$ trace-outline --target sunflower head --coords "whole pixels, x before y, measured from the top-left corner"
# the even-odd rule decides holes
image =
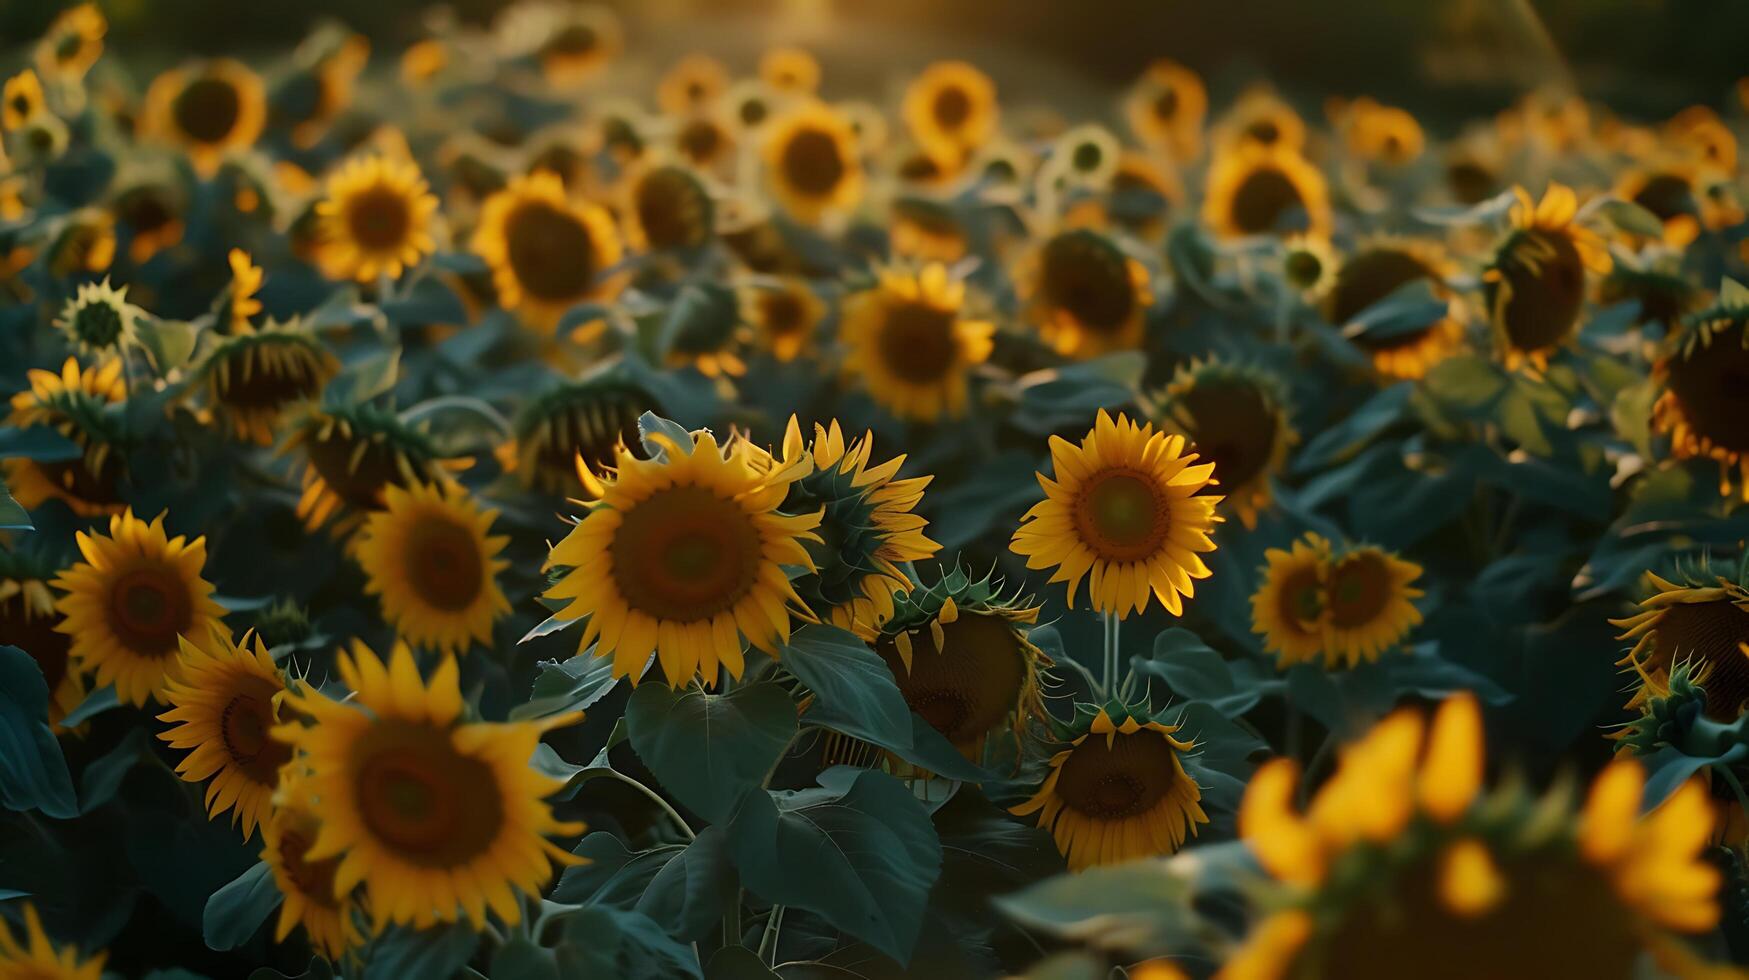
[[[704,53],[692,53],[681,58],[659,80],[656,96],[657,103],[664,113],[679,116],[687,115],[704,108],[718,100],[729,87],[730,77],[728,70],[718,59]]]
[[[882,272],[876,285],[846,300],[840,328],[842,342],[853,352],[845,360],[846,369],[856,373],[874,400],[899,418],[933,421],[945,415],[963,416],[968,400],[968,375],[972,367],[986,360],[992,348],[993,324],[962,318],[965,283],[950,279],[944,266],[934,263],[916,271],[896,268]]]
[[[1733,471],[1744,499],[1749,500],[1749,435],[1743,422],[1749,409],[1749,386],[1743,382],[1749,371],[1749,308],[1723,302],[1683,319],[1680,329],[1671,334],[1652,372],[1661,389],[1651,417],[1656,431],[1670,435],[1672,455],[1677,459],[1704,458],[1715,460],[1719,466],[1721,495],[1730,496]]]
[[[862,198],[865,180],[856,140],[847,119],[824,103],[803,101],[773,119],[762,134],[766,180],[772,194],[798,221],[813,224],[829,213],[844,213],[854,208]]]
[[[1265,552],[1266,564],[1261,573],[1261,583],[1251,599],[1253,630],[1263,636],[1265,650],[1276,655],[1283,666],[1317,659],[1324,651],[1324,639],[1329,623],[1327,580],[1331,559],[1331,544],[1316,533],[1308,533],[1288,550],[1270,549]]]
[[[1578,328],[1585,297],[1587,272],[1606,274],[1613,263],[1598,235],[1574,223],[1578,200],[1570,188],[1552,182],[1538,203],[1522,188],[1515,188],[1516,201],[1511,210],[1512,229],[1497,248],[1483,276],[1484,295],[1497,344],[1510,367],[1529,364],[1545,368],[1550,354],[1568,342]]]
[[[1349,326],[1356,318],[1406,285],[1426,281],[1436,296],[1449,297],[1449,314],[1426,327],[1380,335],[1365,330],[1344,332],[1370,356],[1374,369],[1389,379],[1414,379],[1423,377],[1434,364],[1462,348],[1465,333],[1463,321],[1447,283],[1456,270],[1436,242],[1409,239],[1381,238],[1354,252],[1337,267],[1333,283],[1323,297],[1322,310],[1327,322],[1340,328]]]
[[[87,356],[104,357],[117,354],[137,343],[138,323],[143,311],[126,301],[127,286],[115,290],[106,278],[102,283],[86,283],[79,286],[75,296],[69,300],[53,323],[65,336],[70,347]]]
[[[1215,465],[1214,475],[1229,505],[1247,528],[1255,528],[1258,512],[1270,505],[1272,494],[1270,481],[1284,470],[1289,449],[1299,438],[1289,421],[1283,382],[1264,370],[1214,360],[1194,362],[1179,369],[1172,381],[1152,398],[1152,414],[1164,431],[1183,435],[1202,459]]]
[[[380,509],[387,486],[403,487],[440,480],[449,467],[428,437],[399,420],[392,412],[366,405],[311,408],[296,425],[280,452],[301,450],[305,463],[297,512],[309,528],[317,530],[339,515],[336,532],[350,531],[367,512]]]
[[[1392,166],[1402,166],[1416,160],[1424,149],[1425,139],[1421,126],[1413,114],[1401,108],[1383,105],[1368,97],[1362,97],[1344,105],[1338,115],[1337,123],[1349,152],[1362,160],[1375,161]]]
[[[312,857],[322,824],[319,807],[311,797],[300,767],[293,765],[282,772],[282,784],[275,795],[271,811],[262,824],[262,861],[267,864],[283,900],[275,929],[275,942],[282,942],[301,926],[311,946],[332,961],[339,961],[348,950],[364,944],[365,938],[357,923],[363,912],[363,900],[357,888],[341,893],[335,885],[341,861],[338,856]]]
[[[36,46],[35,59],[38,68],[51,77],[78,83],[102,54],[104,37],[109,24],[96,3],[84,2],[65,9],[57,16]]]
[[[889,225],[890,250],[894,259],[921,262],[955,263],[964,257],[968,249],[967,232],[950,208],[944,204],[927,198],[907,196],[896,199],[892,204]]]
[[[726,122],[715,112],[699,112],[681,120],[673,136],[673,152],[690,165],[706,172],[719,172],[735,158],[736,136],[731,124]]]
[[[283,323],[270,319],[261,326],[224,338],[205,355],[195,373],[196,383],[204,388],[209,406],[226,420],[227,428],[238,438],[267,446],[273,442],[280,422],[297,406],[315,399],[339,370],[339,362],[317,335],[304,329],[298,321]]]
[[[610,214],[599,205],[570,198],[558,176],[542,170],[531,175],[512,177],[507,186],[487,199],[471,247],[490,265],[501,305],[523,314],[534,326],[555,328],[562,314],[572,306],[588,300],[606,301],[617,295],[626,277],[610,270],[622,260],[623,244]]]
[[[573,85],[595,76],[617,57],[623,46],[623,31],[618,18],[610,8],[602,5],[554,5],[551,9],[559,12],[548,26],[535,52],[544,76],[554,85]]]
[[[40,78],[34,70],[27,69],[7,79],[0,91],[0,131],[13,132],[21,129],[47,112],[44,94]]]
[[[1678,569],[1671,578],[1646,573],[1653,592],[1639,603],[1636,613],[1610,622],[1624,631],[1618,638],[1633,644],[1619,664],[1635,677],[1627,709],[1640,710],[1655,698],[1669,695],[1678,667],[1705,690],[1705,714],[1711,719],[1728,723],[1741,717],[1749,700],[1749,654],[1742,648],[1749,643],[1749,560],[1727,570],[1706,561]]]
[[[697,250],[708,244],[714,236],[714,205],[709,191],[699,176],[687,167],[670,164],[642,167],[632,177],[627,186],[627,201],[624,209],[627,243],[638,250]]]
[[[681,312],[670,317],[664,325],[658,344],[668,367],[691,367],[708,378],[745,375],[747,370],[741,354],[747,331],[742,330],[739,296],[733,288],[717,282],[701,282],[685,286],[675,307]]]
[[[1288,104],[1267,87],[1253,87],[1245,92],[1228,110],[1216,127],[1216,139],[1221,152],[1247,146],[1298,153],[1305,147],[1307,127],[1300,115]]]
[[[1033,796],[1011,810],[1021,816],[1037,814],[1038,826],[1049,831],[1072,871],[1177,851],[1209,819],[1201,805],[1201,789],[1184,767],[1184,757],[1195,749],[1192,742],[1175,737],[1181,726],[1159,722],[1144,710],[1114,705],[1099,708],[1088,720],[1081,720],[1090,711],[1078,711],[1078,722],[1062,749],[1051,756],[1049,774]]]
[[[826,312],[826,303],[802,277],[785,278],[747,283],[739,290],[742,320],[751,326],[759,343],[779,361],[792,361],[813,346],[816,331]]]
[[[261,80],[250,68],[233,59],[221,58],[199,64],[171,69],[156,77],[147,91],[140,121],[141,132],[186,150],[201,174],[211,176],[226,154],[253,146],[266,121],[266,98]]]
[[[56,563],[34,553],[15,549],[0,550],[0,633],[9,645],[17,646],[32,657],[42,671],[49,696],[49,721],[55,725],[80,703],[87,694],[85,680],[69,659],[71,638],[55,628],[60,619],[49,584],[57,570]]]
[[[100,980],[104,973],[103,967],[107,954],[100,953],[82,961],[79,951],[74,945],[57,947],[49,937],[34,906],[27,902],[23,907],[24,925],[22,933],[15,934],[10,924],[0,920],[0,973],[28,980]]]
[[[322,267],[333,276],[371,283],[383,276],[393,279],[436,249],[433,230],[438,204],[414,162],[376,154],[351,158],[327,180],[325,197],[316,205],[322,243]]]
[[[1124,107],[1130,129],[1145,143],[1164,152],[1176,161],[1187,162],[1195,158],[1201,151],[1203,122],[1208,108],[1207,92],[1200,77],[1193,71],[1167,59],[1158,59],[1151,63],[1126,96]]]
[[[1109,238],[1091,230],[1079,229],[1058,232],[1038,246],[1017,271],[1018,287],[1026,299],[1029,316],[1057,352],[1078,357],[1091,357],[1117,350],[1138,348],[1143,341],[1147,312],[1153,301],[1146,268]]]
[[[513,420],[514,443],[505,454],[522,485],[549,493],[576,497],[586,491],[578,473],[580,468],[593,475],[602,475],[615,464],[617,448],[638,445],[638,418],[646,412],[660,411],[654,397],[622,368],[612,365],[586,378],[564,383],[529,400]]]
[[[509,564],[498,556],[510,539],[488,534],[497,511],[480,509],[458,485],[416,483],[405,489],[390,484],[384,491],[384,508],[368,515],[356,541],[355,556],[366,575],[365,593],[380,596],[383,614],[404,643],[446,654],[464,653],[474,644],[491,644],[493,623],[511,610],[495,577]]]
[[[1331,213],[1327,186],[1323,174],[1295,150],[1246,140],[1220,152],[1209,169],[1203,207],[1203,219],[1220,237],[1237,237],[1298,232],[1327,237],[1331,229]]]
[[[795,46],[779,46],[768,49],[761,54],[758,65],[758,73],[761,80],[775,91],[787,95],[807,97],[814,95],[818,89],[822,73],[819,61],[808,50]]]
[[[82,274],[98,275],[109,269],[114,259],[117,245],[114,215],[106,209],[82,208],[71,215],[51,242],[45,257],[49,267],[57,276],[76,277]]]
[[[41,461],[18,457],[1,462],[9,490],[27,511],[50,499],[61,499],[82,517],[119,513],[123,507],[121,485],[124,468],[118,447],[126,443],[126,433],[116,409],[127,397],[120,358],[113,358],[82,369],[76,358],[69,357],[60,372],[37,369],[28,372],[30,388],[13,396],[6,424],[19,427],[49,426],[82,448],[81,457],[65,461]]]
[[[961,61],[942,61],[929,66],[912,81],[905,92],[901,113],[914,138],[924,147],[944,153],[951,159],[961,160],[988,141],[996,130],[999,110],[995,85],[988,76],[971,64]]]

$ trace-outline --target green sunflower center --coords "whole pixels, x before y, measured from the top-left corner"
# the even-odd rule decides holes
[[[72,333],[83,344],[94,349],[105,350],[115,346],[123,335],[124,321],[121,312],[113,302],[97,301],[82,306],[74,314],[72,320]]]
[[[757,583],[764,552],[759,530],[741,505],[700,486],[678,486],[658,491],[625,511],[610,548],[613,576],[628,605],[659,620],[685,623],[709,619],[734,607]]]
[[[1304,290],[1317,284],[1324,272],[1324,262],[1317,254],[1306,250],[1297,250],[1290,253],[1285,257],[1283,267],[1285,278],[1295,289]]]
[[[780,168],[786,184],[808,197],[826,197],[837,189],[848,173],[847,163],[842,156],[838,142],[830,133],[816,129],[803,129],[790,137],[780,156]]]
[[[1097,170],[1104,162],[1106,154],[1104,150],[1098,143],[1091,141],[1084,141],[1077,144],[1074,148],[1070,158],[1071,166],[1079,172],[1086,173]]]
[[[241,116],[242,102],[237,88],[231,82],[215,77],[201,77],[190,82],[174,99],[171,110],[176,127],[191,139],[200,143],[221,143],[232,133]]]
[[[506,823],[503,799],[504,789],[489,763],[456,751],[449,731],[411,722],[379,721],[355,748],[353,789],[364,826],[379,844],[401,860],[428,868],[456,868],[487,852]]]
[[[474,530],[444,517],[428,515],[416,520],[407,531],[405,569],[408,581],[420,599],[439,610],[454,612],[466,609],[480,596],[484,583],[484,562]]]
[[[1143,474],[1120,468],[1093,475],[1077,501],[1075,516],[1083,541],[1093,549],[1097,556],[1108,561],[1134,561],[1155,554],[1164,540],[1169,523],[1166,503],[1158,496],[1152,482]]]
[[[177,638],[192,626],[193,602],[176,568],[160,565],[152,565],[122,573],[110,588],[108,625],[122,645],[137,655],[154,658],[174,656],[178,647]]]
[[[583,296],[591,286],[597,270],[598,259],[593,241],[587,229],[577,217],[543,202],[526,202],[515,209],[507,221],[505,231],[509,264],[523,290],[538,301],[555,303],[573,301]]]

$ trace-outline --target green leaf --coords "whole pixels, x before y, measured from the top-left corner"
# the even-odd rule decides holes
[[[263,862],[255,865],[236,879],[213,893],[206,903],[202,924],[203,936],[208,947],[219,952],[235,949],[248,941],[284,899],[276,885],[269,865]]]
[[[910,747],[912,730],[909,709],[885,661],[854,633],[830,625],[807,626],[796,631],[779,656],[782,665],[818,697],[818,708],[810,708],[808,720],[886,747]],[[828,709],[816,717],[819,708]]]
[[[194,323],[177,320],[162,320],[146,316],[138,323],[138,335],[158,375],[165,376],[175,369],[186,366],[194,351],[200,330]]]
[[[729,904],[736,900],[737,881],[727,848],[727,834],[721,826],[706,827],[694,840],[660,867],[636,902],[635,910],[647,915],[663,927],[669,935],[683,942],[697,941],[714,929]]]
[[[1229,717],[1246,712],[1260,700],[1264,692],[1257,685],[1239,686],[1227,661],[1188,629],[1173,627],[1156,635],[1151,658],[1134,658],[1134,668],[1140,672],[1163,679],[1174,693],[1185,699],[1207,703]]]
[[[1632,446],[1644,458],[1652,458],[1650,423],[1653,406],[1659,396],[1659,384],[1654,378],[1646,379],[1619,389],[1610,405],[1610,419],[1617,433]]]
[[[372,943],[366,953],[362,980],[406,980],[413,977],[450,978],[466,964],[479,944],[480,937],[466,922],[448,925],[437,929],[418,931],[403,927],[395,927]]]
[[[1739,281],[1730,277],[1724,277],[1722,281],[1718,296],[1719,305],[1734,308],[1739,308],[1749,306],[1749,288]]]
[[[1353,456],[1369,442],[1388,429],[1401,418],[1414,390],[1412,384],[1404,382],[1382,389],[1345,418],[1324,430],[1308,442],[1298,455],[1295,462],[1296,470],[1305,471]]]
[[[650,412],[644,412],[638,419],[637,423],[640,441],[646,453],[653,459],[660,461],[666,459],[667,447],[661,442],[651,437],[658,435],[670,442],[683,453],[690,453],[693,445],[693,438],[689,430],[677,423]]]
[[[676,690],[655,682],[641,685],[628,700],[625,718],[632,747],[664,787],[684,805],[713,824],[726,820],[743,794],[758,787],[781,756],[797,729],[796,708],[783,688],[772,682],[760,682],[735,689],[726,695],[709,694],[695,688]]]
[[[763,963],[755,952],[743,946],[731,945],[718,949],[707,962],[703,976],[705,980],[779,980],[779,976]]]
[[[599,831],[587,835],[572,853],[589,860],[587,864],[566,868],[551,897],[554,901],[576,905],[607,904],[629,909],[635,907],[649,883],[665,865],[684,849],[681,845],[666,845],[639,852],[631,852],[611,833]]]
[[[539,672],[532,686],[530,701],[513,707],[509,716],[513,720],[542,717],[585,709],[597,702],[611,690],[615,683],[612,658],[581,655],[562,661],[539,663]]]
[[[561,973],[556,952],[519,936],[499,947],[493,954],[490,967],[492,980],[561,980]]]
[[[27,511],[14,499],[3,480],[0,480],[0,530],[34,530],[34,526]]]
[[[1505,392],[1509,379],[1497,365],[1474,355],[1459,355],[1442,360],[1429,371],[1423,382],[1426,392],[1437,401],[1449,407],[1472,412],[1483,411]]]
[[[939,840],[922,805],[899,780],[877,771],[835,767],[819,775],[820,788],[793,792],[753,793],[744,797],[729,823],[729,850],[747,888],[769,902],[811,910],[833,925],[903,963],[908,960],[918,938],[929,892],[940,872],[942,856]]]
[[[693,949],[670,938],[658,924],[643,914],[597,904],[565,916],[563,937],[558,953],[561,976],[625,980],[673,980],[684,977],[700,977],[698,959]]]
[[[1193,879],[1173,861],[1138,861],[1122,864],[1090,868],[1079,873],[1059,876],[1032,886],[1016,894],[993,898],[995,906],[1029,929],[1099,947],[1184,949],[1194,946],[1198,917],[1192,909]],[[1194,848],[1188,854],[1199,854],[1205,848]]]
[[[151,737],[144,729],[135,728],[106,754],[86,765],[80,777],[80,789],[81,813],[89,813],[113,799],[127,775],[142,758],[156,760]]]
[[[1114,409],[1132,403],[1146,364],[1146,357],[1141,351],[1123,351],[1086,361],[1034,371],[1017,379],[1016,386],[1019,401],[1011,420],[1016,426],[1038,434],[1048,434],[1066,425],[1084,424],[1100,409]]]
[[[1426,329],[1450,314],[1449,302],[1435,294],[1430,280],[1421,277],[1404,284],[1368,307],[1348,323],[1340,325],[1343,336],[1351,339],[1362,337],[1381,340]]]
[[[0,427],[0,457],[21,457],[40,462],[63,462],[81,458],[84,452],[79,445],[53,428],[46,426],[31,426],[26,428]]]
[[[1661,239],[1664,233],[1663,225],[1658,216],[1646,208],[1631,201],[1615,198],[1606,198],[1596,204],[1596,211],[1619,230],[1646,238]]]
[[[15,646],[0,646],[0,802],[10,809],[20,811],[38,810],[56,819],[72,819],[78,812],[72,781],[63,753],[47,721],[49,693],[41,668],[31,656]]]
[[[399,376],[400,347],[393,347],[363,358],[349,365],[325,387],[323,394],[324,404],[350,406],[365,402],[393,388]]]
[[[119,707],[119,699],[113,686],[105,686],[87,694],[86,698],[63,718],[61,724],[67,728],[76,728],[98,715]]]

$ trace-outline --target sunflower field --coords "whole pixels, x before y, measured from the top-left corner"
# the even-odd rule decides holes
[[[523,0],[482,19],[430,11],[405,43],[315,18],[309,34],[225,55],[127,48],[110,19],[137,2],[45,10],[46,32],[0,39],[0,980],[249,978],[1289,980],[1749,978],[1749,648],[1749,194],[1738,143],[1749,131],[1749,81],[1676,113],[1641,117],[1559,85],[1526,88],[1493,112],[1436,120],[1372,95],[1230,83],[1158,57],[1092,102],[970,57],[891,59],[874,83],[803,42],[658,55],[661,25],[635,8]]]

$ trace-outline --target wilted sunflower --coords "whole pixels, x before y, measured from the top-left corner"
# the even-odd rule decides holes
[[[610,214],[597,204],[570,199],[557,175],[545,171],[511,178],[507,187],[487,198],[471,246],[491,267],[500,302],[505,308],[519,311],[532,323],[546,329],[555,328],[563,312],[586,300],[610,300],[624,284],[624,275],[608,271],[622,260],[622,244]]]
[[[497,511],[480,509],[461,488],[440,483],[385,487],[383,508],[368,515],[356,538],[356,558],[366,574],[365,594],[380,596],[383,615],[403,643],[448,654],[464,653],[475,643],[490,645],[493,623],[511,609],[495,577],[509,564],[498,556],[510,539],[488,534]]]
[[[1435,242],[1410,239],[1383,238],[1361,247],[1340,264],[1322,302],[1323,315],[1329,323],[1341,329],[1407,284],[1427,280],[1435,296],[1449,298],[1449,315],[1423,328],[1378,335],[1366,330],[1345,331],[1350,340],[1367,352],[1376,371],[1392,379],[1417,379],[1425,376],[1432,366],[1462,348],[1466,334],[1455,297],[1446,283],[1456,271]]]
[[[0,91],[0,128],[9,133],[22,129],[47,111],[40,79],[33,70],[27,69],[7,79]]]
[[[82,517],[119,513],[124,508],[120,490],[123,463],[115,448],[118,432],[107,416],[106,408],[123,403],[127,395],[120,358],[115,358],[81,369],[76,358],[68,357],[60,373],[33,368],[27,373],[30,389],[14,394],[5,424],[23,429],[38,425],[52,428],[82,448],[81,457],[65,461],[43,461],[20,457],[0,461],[9,490],[24,509],[32,510],[50,499],[60,499]]]
[[[137,345],[138,322],[145,311],[126,301],[127,286],[112,289],[107,278],[102,283],[82,283],[53,323],[65,336],[68,345],[80,353],[94,357],[109,357]]]
[[[7,644],[16,646],[32,657],[42,672],[49,695],[48,720],[55,725],[82,702],[87,693],[85,680],[69,661],[70,637],[55,628],[60,619],[48,584],[55,570],[46,562],[20,551],[0,550],[0,634]]]
[[[766,180],[772,194],[795,219],[813,224],[829,213],[844,213],[854,208],[862,198],[865,180],[855,138],[847,120],[826,104],[811,101],[799,103],[770,122],[762,137]]]
[[[745,284],[739,291],[742,319],[752,327],[760,343],[780,362],[792,361],[812,346],[816,330],[826,311],[826,303],[802,277],[787,277],[773,281],[769,280]]]
[[[1037,325],[1045,340],[1061,354],[1084,358],[1142,346],[1147,312],[1153,301],[1146,267],[1128,255],[1112,240],[1096,232],[1082,229],[1058,232],[1034,249],[1022,262],[1015,275],[1017,289],[1025,300],[1028,317]]]
[[[658,84],[656,95],[657,104],[663,112],[672,115],[683,116],[712,104],[728,89],[730,76],[725,66],[718,59],[706,54],[694,53],[685,56],[678,61],[663,75]]]
[[[615,471],[597,487],[597,503],[550,553],[547,568],[560,571],[545,597],[567,602],[557,614],[561,619],[588,619],[577,649],[613,659],[613,674],[639,681],[653,650],[670,686],[686,685],[697,675],[714,684],[720,666],[738,679],[744,667],[742,639],[769,653],[789,639],[792,619],[813,620],[783,567],[814,568],[805,543],[819,541],[820,512],[790,516],[777,509],[812,462],[806,457],[775,466],[764,465],[761,452],[738,438],[721,447],[710,432],[693,432],[688,445],[676,445],[655,434],[663,450],[661,458],[643,461],[624,448],[617,449]]]
[[[1169,59],[1155,59],[1147,68],[1126,97],[1124,107],[1129,126],[1138,139],[1181,163],[1188,163],[1200,154],[1202,145],[1202,129],[1208,106],[1206,90],[1200,77],[1193,71]]]
[[[522,485],[549,493],[577,496],[586,490],[577,473],[580,466],[599,476],[614,464],[616,447],[638,445],[638,418],[645,412],[660,411],[655,399],[640,385],[623,375],[613,364],[586,377],[560,385],[527,401],[513,422],[514,441],[501,454]]]
[[[711,241],[714,233],[714,205],[709,191],[696,173],[683,165],[667,164],[639,167],[627,182],[626,199],[623,211],[627,243],[636,251],[701,249]]]
[[[1152,399],[1151,413],[1164,431],[1183,435],[1201,458],[1215,465],[1214,477],[1223,491],[1224,499],[1248,529],[1255,527],[1258,513],[1269,506],[1272,500],[1271,480],[1284,470],[1289,449],[1299,438],[1288,417],[1282,380],[1264,371],[1212,360],[1192,363],[1180,368],[1170,383]]]
[[[1379,654],[1399,643],[1422,618],[1412,601],[1424,593],[1411,585],[1422,574],[1422,567],[1376,546],[1358,546],[1337,550],[1330,560],[1325,576],[1323,606],[1328,615],[1324,641],[1326,666],[1345,664],[1351,667],[1362,661],[1374,662]]]
[[[101,980],[107,954],[101,953],[81,962],[78,947],[70,945],[57,949],[48,936],[33,904],[25,903],[23,907],[24,927],[21,939],[10,925],[0,921],[0,976],[22,980]]]
[[[141,707],[149,700],[165,701],[165,683],[177,677],[179,637],[202,634],[219,625],[224,609],[210,597],[214,587],[201,577],[206,557],[205,537],[168,536],[162,515],[147,524],[128,511],[110,518],[108,535],[78,531],[75,538],[85,559],[62,572],[52,584],[63,593],[56,606],[64,618],[55,629],[72,637],[70,654],[78,669],[92,673],[98,686],[113,685],[121,702]]]
[[[1694,569],[1682,569],[1677,582],[1647,572],[1655,592],[1640,603],[1638,613],[1610,622],[1625,631],[1618,639],[1633,641],[1633,646],[1618,664],[1634,671],[1637,681],[1627,706],[1630,711],[1642,708],[1650,699],[1667,695],[1674,667],[1686,663],[1693,679],[1705,688],[1707,716],[1726,723],[1738,719],[1749,699],[1749,655],[1742,651],[1749,638],[1749,577],[1741,566],[1731,578],[1704,564]]]
[[[1163,724],[1129,710],[1102,707],[1065,749],[1050,757],[1050,773],[1032,798],[1010,810],[1020,816],[1038,813],[1038,826],[1049,831],[1072,871],[1176,852],[1208,817],[1201,805],[1201,789],[1184,768],[1183,759],[1195,746],[1174,736],[1181,726]],[[1112,717],[1112,710],[1122,716],[1121,722]]]
[[[1026,558],[1029,570],[1057,566],[1050,581],[1067,583],[1067,603],[1072,608],[1081,579],[1091,573],[1090,603],[1094,609],[1124,618],[1147,607],[1151,593],[1173,615],[1182,615],[1181,598],[1193,596],[1193,580],[1211,575],[1198,554],[1215,550],[1212,534],[1221,497],[1203,492],[1210,486],[1215,464],[1192,465],[1199,456],[1186,450],[1183,436],[1155,432],[1152,423],[1140,426],[1121,413],[1115,421],[1103,408],[1079,447],[1053,434],[1050,443],[1055,479],[1037,474],[1047,497],[1028,510],[1009,547]]]
[[[1577,329],[1585,298],[1586,270],[1602,275],[1610,271],[1611,259],[1598,235],[1574,223],[1578,200],[1571,189],[1552,181],[1538,203],[1521,187],[1514,187],[1516,201],[1510,212],[1513,229],[1497,249],[1483,277],[1484,294],[1497,343],[1510,368],[1526,363],[1545,369],[1549,354],[1567,342]]]
[[[1332,220],[1326,182],[1321,172],[1296,151],[1247,141],[1219,152],[1208,171],[1202,219],[1219,236],[1230,237],[1299,232],[1328,238]]]
[[[147,92],[139,124],[142,133],[186,150],[199,173],[210,178],[226,154],[253,146],[266,121],[266,100],[261,79],[241,62],[225,57],[195,65],[170,69],[155,77]]]
[[[1653,407],[1652,423],[1656,431],[1670,435],[1672,455],[1678,459],[1709,458],[1717,461],[1720,469],[1720,493],[1728,497],[1732,492],[1732,473],[1736,470],[1739,493],[1749,501],[1749,396],[1749,308],[1722,303],[1688,318],[1671,337],[1652,371],[1662,390]]]
[[[960,318],[966,285],[948,277],[945,267],[933,263],[915,272],[892,269],[882,272],[876,286],[846,299],[839,333],[849,352],[844,361],[877,403],[899,418],[933,422],[944,415],[956,417],[965,414],[969,370],[990,356],[994,325]]]
[[[357,641],[337,658],[340,677],[355,694],[339,702],[301,684],[288,692],[286,705],[301,721],[277,726],[271,734],[293,746],[310,796],[319,803],[317,836],[301,857],[305,863],[339,857],[334,873],[334,895],[344,896],[363,883],[376,932],[395,924],[421,929],[465,919],[476,929],[486,928],[488,910],[512,927],[522,920],[522,895],[537,895],[552,877],[551,865],[581,863],[546,837],[579,835],[584,826],[555,820],[544,798],[559,789],[563,781],[542,774],[529,763],[544,732],[579,721],[580,711],[524,723],[461,722],[464,706],[455,659],[443,657],[428,682],[422,680],[410,649],[397,643],[386,665],[365,645]]]
[[[458,462],[441,460],[435,446],[423,434],[401,422],[393,413],[365,405],[348,408],[314,409],[298,424],[280,452],[285,454],[301,447],[306,461],[297,513],[311,530],[319,529],[337,515],[345,515],[335,528],[337,534],[354,528],[364,513],[381,508],[386,487],[434,482]]]
[[[1280,758],[1259,769],[1247,789],[1239,814],[1240,834],[1275,883],[1263,899],[1271,909],[1217,975],[1224,980],[1313,977],[1433,978],[1577,976],[1629,980],[1647,950],[1662,958],[1674,948],[1669,932],[1701,932],[1717,923],[1719,873],[1701,857],[1710,825],[1703,785],[1693,780],[1649,816],[1639,815],[1645,773],[1636,761],[1617,760],[1595,780],[1583,811],[1575,813],[1564,789],[1538,801],[1517,787],[1484,795],[1481,712],[1466,693],[1445,701],[1428,731],[1418,711],[1401,709],[1342,751],[1335,775],[1319,788],[1303,816],[1294,804],[1297,766]]]
[[[272,872],[275,885],[283,897],[274,936],[276,942],[282,942],[301,925],[311,946],[332,961],[338,961],[347,950],[363,944],[364,938],[356,920],[363,908],[355,888],[340,892],[335,885],[341,861],[339,857],[312,859],[309,855],[319,835],[321,824],[319,805],[310,798],[301,766],[294,765],[285,770],[269,816],[262,823],[263,844],[260,858]]]
[[[247,840],[266,821],[282,767],[291,759],[291,749],[270,735],[277,721],[278,701],[286,689],[284,677],[259,636],[244,635],[239,644],[224,626],[213,624],[202,642],[180,637],[181,654],[176,675],[166,681],[162,699],[172,707],[157,718],[173,725],[158,736],[175,749],[190,750],[175,769],[185,782],[200,783],[210,779],[204,798],[209,816],[215,818],[229,810]]]
[[[1324,652],[1330,614],[1325,597],[1331,550],[1329,542],[1315,533],[1308,533],[1288,550],[1273,548],[1266,550],[1261,584],[1251,598],[1253,631],[1262,635],[1265,650],[1276,655],[1282,668],[1316,659]]]
[[[339,362],[316,335],[304,329],[299,322],[281,323],[270,319],[258,329],[241,320],[236,333],[219,341],[201,360],[192,380],[206,391],[207,404],[226,421],[228,429],[239,439],[270,446],[276,436],[278,427],[292,409],[317,397],[327,382],[339,372]]]
[[[65,9],[57,16],[36,46],[35,59],[37,66],[45,75],[75,83],[81,81],[103,52],[103,39],[109,25],[95,2],[85,2]]]
[[[926,148],[944,154],[957,164],[988,141],[996,131],[999,110],[995,85],[988,76],[971,64],[961,61],[941,61],[930,65],[909,84],[904,95],[901,113],[914,138]]]
[[[438,206],[415,162],[373,154],[351,158],[327,180],[324,198],[315,205],[320,220],[321,264],[329,275],[373,284],[380,277],[399,278],[405,268],[415,265],[434,250],[433,226]]]

